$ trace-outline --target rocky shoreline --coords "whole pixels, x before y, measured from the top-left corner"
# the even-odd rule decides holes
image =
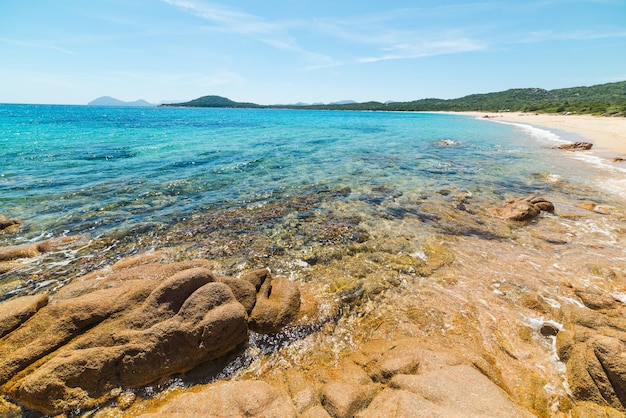
[[[330,191],[258,210],[209,214],[170,232],[167,245],[126,257],[74,277],[61,287],[21,293],[0,303],[0,415],[137,416],[277,416],[331,417],[424,416],[626,416],[626,289],[624,255],[626,232],[619,226],[626,218],[623,210],[606,202],[591,202],[557,196],[555,201],[536,196],[516,197],[494,206],[463,192],[445,190],[408,207],[380,206],[400,199],[392,188],[378,188],[360,201],[386,211],[375,227],[338,209],[349,190]],[[65,237],[1,249],[3,263],[14,263],[84,243],[83,237]],[[434,233],[423,236],[423,223],[435,226]],[[299,241],[323,243],[304,250]],[[183,235],[194,235],[194,245],[184,244]],[[17,221],[4,233],[20,233]],[[270,229],[275,236],[271,246],[264,236]],[[320,200],[335,208],[320,210]],[[293,277],[281,277],[287,270],[296,272]]]

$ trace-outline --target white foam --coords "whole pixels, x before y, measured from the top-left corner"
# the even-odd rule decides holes
[[[528,124],[500,121],[495,121],[493,122],[515,126],[527,132],[531,137],[540,142],[550,145],[559,145],[566,144],[572,142],[562,138],[557,134],[549,130],[544,129],[533,126]]]

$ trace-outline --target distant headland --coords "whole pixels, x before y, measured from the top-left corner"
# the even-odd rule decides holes
[[[134,101],[128,102],[124,101],[108,96],[102,96],[88,103],[89,106],[97,106],[120,107],[153,107],[157,105],[148,102],[142,99]]]
[[[538,88],[522,88],[483,94],[474,94],[454,99],[445,99],[429,98],[406,102],[383,102],[372,101],[361,103],[346,101],[324,104],[262,105],[246,102],[237,102],[221,96],[203,96],[187,102],[163,104],[159,106],[176,107],[248,108],[314,109],[329,110],[405,111],[480,111],[489,112],[512,111],[552,113],[565,113],[592,114],[612,116],[626,116],[626,81],[613,83],[549,90]]]

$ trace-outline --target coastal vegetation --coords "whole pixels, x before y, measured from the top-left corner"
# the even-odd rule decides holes
[[[584,87],[586,86],[549,90],[538,88],[520,88],[484,94],[475,94],[453,99],[428,98],[406,102],[384,102],[371,101],[360,103],[355,102],[307,105],[277,105],[265,106],[252,103],[238,102],[219,96],[204,96],[188,102],[163,105],[165,106],[188,107],[254,108],[280,108],[303,109],[338,110],[393,111],[481,111],[490,112],[513,111],[549,113],[571,113],[613,116],[626,116],[626,81]]]

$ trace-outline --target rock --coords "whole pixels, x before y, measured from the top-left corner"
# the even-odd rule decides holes
[[[557,147],[559,149],[561,149],[571,151],[575,151],[588,150],[592,148],[593,144],[588,142],[574,142],[572,143],[564,144]]]
[[[3,274],[9,272],[18,268],[23,267],[23,264],[16,262],[10,262],[2,261],[4,262],[0,262],[0,274]]]
[[[24,297],[0,304],[0,333],[5,335],[0,341],[0,382],[3,392],[8,398],[37,411],[47,414],[55,414],[74,409],[90,408],[115,398],[121,391],[140,387],[176,374],[184,373],[201,364],[219,358],[248,340],[249,313],[250,327],[261,332],[275,332],[298,316],[300,303],[299,287],[285,278],[272,279],[267,270],[258,271],[238,279],[213,275],[206,267],[213,265],[204,259],[167,264],[153,263],[154,257],[134,257],[116,264],[114,268],[97,271],[76,279],[62,288],[48,301],[46,296]]]
[[[10,261],[23,258],[31,258],[46,253],[62,249],[71,243],[81,238],[81,236],[67,236],[69,237],[64,237],[47,240],[32,244],[24,244],[4,247],[0,247],[0,261]]]
[[[625,414],[613,408],[607,406],[601,405],[596,404],[591,402],[579,402],[572,408],[571,413],[571,418],[624,418]]]
[[[505,202],[504,206],[497,208],[489,208],[489,212],[493,215],[504,219],[516,221],[528,221],[538,217],[541,211],[554,212],[554,207],[552,203],[540,197],[530,196],[531,197],[511,199]]]
[[[353,417],[359,411],[367,406],[371,401],[373,394],[373,389],[369,386],[338,382],[332,382],[322,387],[322,403],[327,412],[332,416],[336,418],[346,418]]]
[[[575,293],[585,306],[593,310],[614,309],[623,304],[611,295],[600,291],[588,288],[590,289],[575,289],[574,291]]]
[[[601,405],[607,405],[626,413],[626,348],[623,342],[615,338],[599,335],[587,335],[579,336],[570,334],[565,342],[561,341],[558,345],[559,353],[566,362],[568,382],[573,396],[575,400],[592,402]]]
[[[140,416],[148,418],[152,417],[157,418],[169,416],[174,416],[178,418],[213,417],[268,417],[283,418],[296,417],[296,412],[288,397],[280,393],[264,381],[233,381],[224,383],[211,385],[198,392],[187,392],[176,396],[163,406],[153,413]]]
[[[390,387],[413,393],[425,400],[438,406],[428,410],[428,403],[422,402],[422,408],[427,407],[419,412],[423,416],[428,416],[428,413],[438,413],[445,412],[441,416],[482,416],[505,417],[522,417],[531,416],[528,412],[515,405],[503,390],[474,368],[468,365],[446,366],[438,370],[418,375],[395,375],[390,382]]]
[[[0,215],[0,233],[15,233],[23,223],[23,221],[16,219],[9,219],[7,218],[2,215]]]
[[[176,373],[182,373],[204,362],[218,358],[247,340],[246,313],[244,307],[236,301],[230,289],[226,284],[214,282],[210,272],[194,271],[183,271],[154,289],[140,306],[118,319],[110,320],[64,347],[33,370],[9,383],[8,395],[29,407],[50,414],[70,409],[92,407],[106,399],[111,389],[118,387],[135,388]]]
[[[225,277],[220,280],[229,286],[235,297],[239,303],[240,303],[245,307],[247,314],[251,313],[256,303],[256,295],[257,291],[254,285],[248,281],[240,279],[234,278]]]
[[[529,198],[528,198],[533,205],[538,208],[542,211],[550,212],[554,212],[554,205],[550,202],[541,197],[538,197],[534,196]]]
[[[401,349],[395,348],[384,354],[377,362],[372,377],[373,381],[385,381],[398,374],[413,374],[417,372],[420,362],[420,354],[418,351],[410,349]]]
[[[382,417],[395,418],[428,417],[433,418],[459,416],[452,414],[444,408],[420,396],[408,391],[386,388],[376,395],[369,406],[363,411],[356,416],[359,418],[378,418]]]
[[[307,410],[302,414],[301,413],[300,418],[333,418],[326,411],[323,407],[318,405]]]
[[[298,314],[300,306],[300,292],[298,286],[294,283],[283,277],[279,277],[275,279],[271,279],[266,278],[260,288],[254,308],[251,313],[249,319],[249,326],[251,330],[260,333],[273,333],[277,332],[296,318]]]
[[[1,396],[0,399],[0,416],[6,418],[22,418],[23,416],[21,409],[17,406],[5,401]]]
[[[41,295],[37,295],[20,297],[0,304],[0,338],[1,338],[18,327],[40,309],[48,303],[48,297],[46,293]]]

